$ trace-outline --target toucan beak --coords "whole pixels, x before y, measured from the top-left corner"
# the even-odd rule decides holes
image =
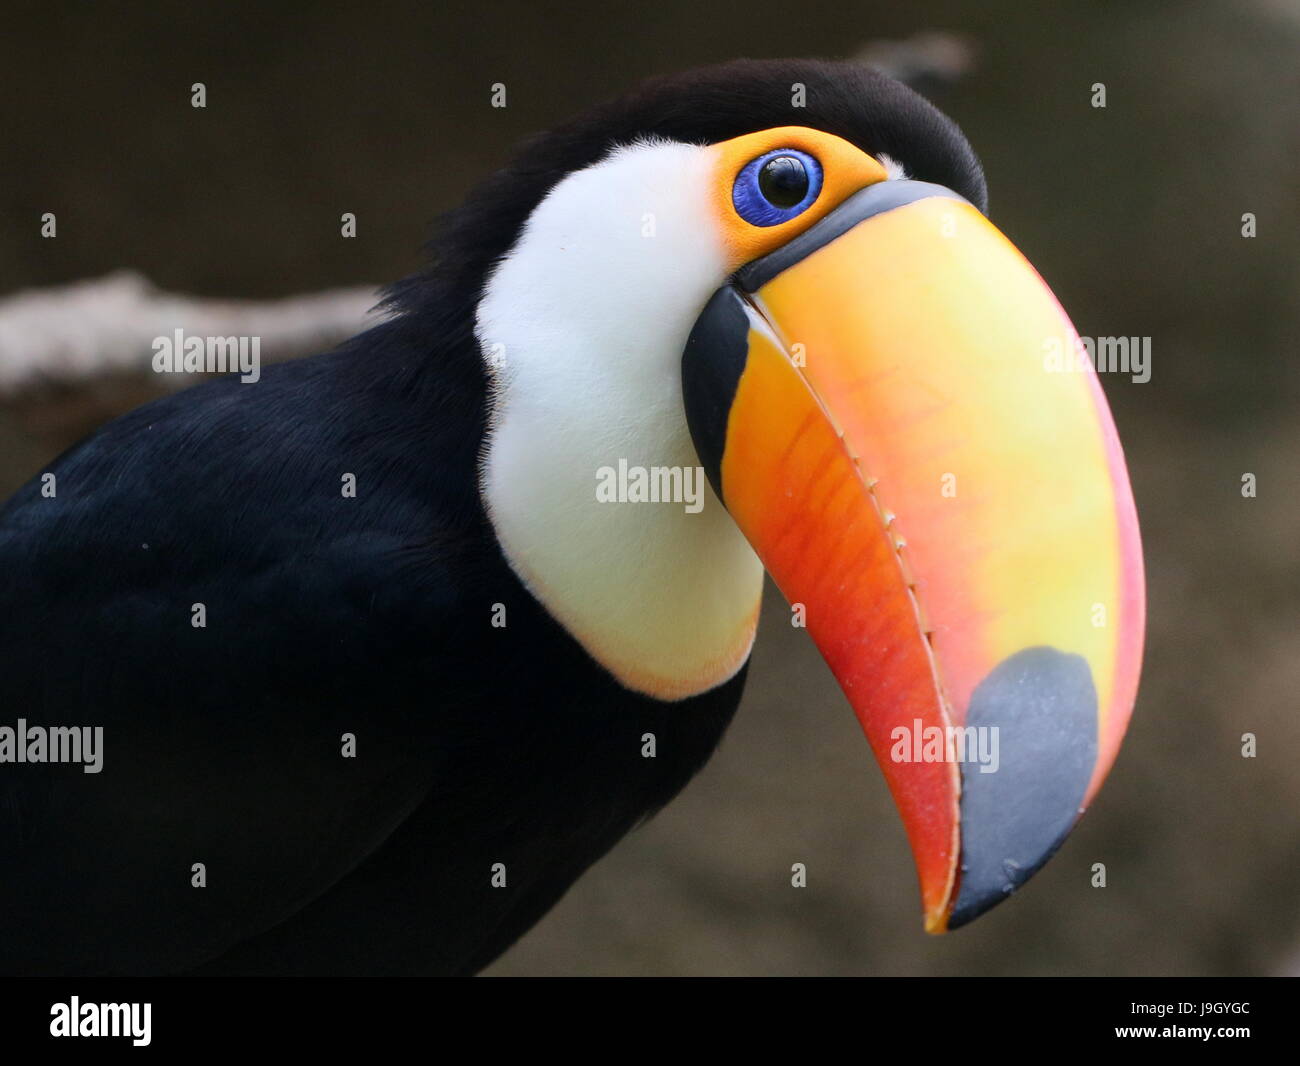
[[[901,813],[918,868],[926,928],[935,933],[966,923],[1013,892],[1051,856],[1092,798],[1115,759],[1135,698],[1144,626],[1143,570],[1136,515],[1121,451],[1101,389],[1089,364],[1059,355],[1078,351],[1074,329],[1045,283],[1014,247],[969,203],[943,187],[901,179],[869,185],[780,249],[745,266],[708,302],[682,358],[684,394],[691,433],[714,488],[815,641],[861,721]]]

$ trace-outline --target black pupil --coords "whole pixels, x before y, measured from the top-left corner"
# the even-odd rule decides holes
[[[804,199],[809,187],[808,177],[803,161],[791,156],[777,156],[763,165],[759,174],[759,188],[766,201],[779,208],[793,208]]]

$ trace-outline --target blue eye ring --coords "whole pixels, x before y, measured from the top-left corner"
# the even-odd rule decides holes
[[[779,148],[768,152],[750,161],[742,168],[733,185],[732,200],[737,214],[749,224],[760,227],[775,226],[798,216],[816,201],[823,184],[822,168],[814,157],[797,149]],[[808,185],[801,199],[787,206],[772,202],[764,190],[765,183],[770,188],[773,180],[787,183],[797,176],[797,170],[786,160],[793,160],[802,165]]]

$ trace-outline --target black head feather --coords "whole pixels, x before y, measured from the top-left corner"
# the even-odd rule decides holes
[[[455,307],[476,306],[489,270],[511,248],[529,215],[552,188],[568,174],[598,162],[614,147],[650,135],[691,143],[714,143],[781,125],[802,125],[840,136],[869,153],[885,153],[903,164],[912,178],[949,186],[984,211],[988,199],[980,162],[957,126],[924,98],[890,77],[855,62],[818,60],[745,60],[654,78],[628,94],[594,108],[572,121],[526,141],[510,163],[473,189],[463,205],[446,214],[430,247],[432,263],[428,271],[391,288],[388,301],[395,310],[415,310],[432,298]],[[796,83],[805,87],[803,108],[792,104]]]

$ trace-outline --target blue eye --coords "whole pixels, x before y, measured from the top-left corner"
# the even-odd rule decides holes
[[[822,170],[816,159],[797,149],[777,149],[764,154],[746,164],[735,180],[732,197],[735,210],[749,224],[762,227],[774,226],[799,215],[817,199],[822,187]]]

